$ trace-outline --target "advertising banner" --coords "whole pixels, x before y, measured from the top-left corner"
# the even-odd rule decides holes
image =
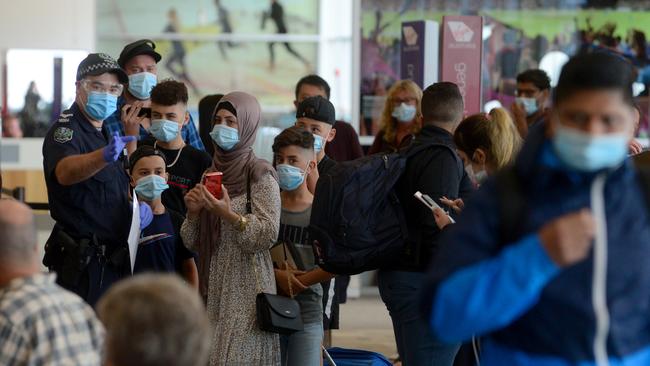
[[[483,20],[481,16],[443,16],[442,38],[441,80],[457,83],[464,98],[465,116],[481,112],[481,71],[482,49],[482,36]]]
[[[415,21],[402,23],[401,52],[401,62],[400,75],[401,79],[411,79],[423,89],[432,84],[438,81],[439,72],[439,23],[428,20],[426,21]]]

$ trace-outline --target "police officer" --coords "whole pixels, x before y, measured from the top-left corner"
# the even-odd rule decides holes
[[[45,138],[43,147],[44,169],[51,215],[57,223],[47,243],[44,264],[57,273],[57,283],[78,294],[92,305],[111,284],[130,272],[127,239],[132,215],[128,195],[129,180],[121,160],[126,143],[136,138],[131,136],[108,135],[102,121],[116,110],[117,100],[127,81],[127,75],[110,56],[100,53],[90,54],[79,64],[76,77],[76,98],[72,106],[61,114],[58,120],[53,123]],[[146,226],[151,220],[151,212],[147,205],[140,205],[142,226]]]

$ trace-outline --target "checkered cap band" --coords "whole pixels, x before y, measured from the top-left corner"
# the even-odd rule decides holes
[[[106,54],[102,53],[95,54],[89,54],[86,59],[81,62],[77,71],[77,80],[83,79],[86,75],[91,74],[95,74],[102,71],[108,72],[111,71],[120,70],[121,68],[113,58]]]

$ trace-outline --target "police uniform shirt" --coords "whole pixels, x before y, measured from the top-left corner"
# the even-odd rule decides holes
[[[90,153],[106,146],[108,142],[104,132],[96,129],[82,113],[78,105],[74,103],[69,110],[64,111],[59,118],[50,128],[45,138],[43,147],[44,169],[51,215],[55,221],[65,229],[69,234],[78,238],[96,234],[99,241],[110,245],[126,241],[131,219],[130,204],[128,198],[129,180],[121,161],[110,163],[93,176],[84,181],[68,186],[59,184],[55,175],[55,167],[64,157]]]

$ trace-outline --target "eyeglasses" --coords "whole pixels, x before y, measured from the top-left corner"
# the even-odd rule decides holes
[[[392,101],[395,106],[398,106],[402,104],[402,103],[409,104],[416,104],[417,102],[417,98],[409,97],[401,99],[402,98],[393,98]]]
[[[82,86],[86,92],[90,92],[107,93],[116,96],[120,96],[123,91],[123,84],[109,84],[103,83],[99,81],[88,80],[84,80],[80,82]]]

